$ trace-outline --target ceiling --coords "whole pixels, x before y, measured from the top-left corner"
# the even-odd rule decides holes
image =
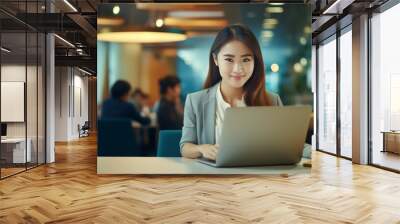
[[[204,0],[194,1],[202,4],[185,3],[181,4],[161,4],[172,1],[160,0],[129,1],[99,0],[48,0],[46,5],[44,0],[40,1],[10,0],[0,0],[0,19],[2,32],[8,33],[5,38],[10,38],[7,42],[16,41],[11,47],[18,49],[18,45],[23,45],[24,41],[18,39],[16,34],[28,28],[33,31],[46,32],[54,32],[62,38],[56,38],[56,65],[73,65],[85,67],[94,72],[96,71],[96,34],[103,29],[112,29],[112,25],[107,25],[119,19],[119,23],[131,25],[138,23],[153,23],[157,17],[168,18],[165,22],[183,30],[189,35],[200,35],[215,32],[226,24],[226,19],[235,18],[236,14],[228,14],[221,18],[220,13],[224,13],[222,5],[212,0]],[[383,4],[387,0],[338,0],[342,3],[336,8],[341,12],[324,14],[324,11],[334,4],[335,0],[307,0],[265,1],[253,0],[249,1],[237,0],[231,0],[225,2],[258,3],[274,3],[278,5],[282,3],[305,3],[310,4],[313,11],[312,26],[313,39],[322,33],[339,19],[347,15]],[[135,17],[122,14],[128,11],[123,8],[120,16],[113,14],[113,7],[118,3],[134,3],[138,3],[136,8],[130,10],[136,10]],[[104,20],[98,23],[97,19],[98,9],[101,10],[101,16]],[[74,45],[74,47],[62,40],[63,39]],[[122,7],[132,7],[127,4]],[[175,2],[185,2],[183,1],[175,0]],[[196,18],[187,18],[189,16]]]

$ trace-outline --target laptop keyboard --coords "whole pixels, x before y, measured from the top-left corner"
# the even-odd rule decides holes
[[[202,157],[198,159],[211,163],[216,163],[216,161],[214,160],[203,157]]]

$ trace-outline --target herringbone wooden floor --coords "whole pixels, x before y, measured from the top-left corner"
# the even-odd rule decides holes
[[[56,151],[57,163],[40,167],[7,179],[0,181],[0,223],[214,223],[365,223],[400,223],[400,175],[371,167],[355,165],[348,161],[318,152],[313,153],[313,165],[311,174],[288,176],[148,176],[114,175],[100,176],[96,174],[96,139],[92,137],[66,144],[57,144]]]

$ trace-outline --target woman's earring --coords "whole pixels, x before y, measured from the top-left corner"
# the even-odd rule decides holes
[[[213,54],[214,64],[215,62],[216,67],[218,67],[218,65],[216,60],[216,56],[217,55]]]

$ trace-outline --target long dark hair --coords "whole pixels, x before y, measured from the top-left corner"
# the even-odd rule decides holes
[[[268,98],[265,85],[265,79],[264,64],[259,44],[257,39],[250,29],[242,25],[237,24],[228,26],[221,30],[217,35],[212,45],[209,57],[209,71],[203,88],[210,88],[222,80],[221,75],[218,68],[214,62],[213,54],[217,55],[222,47],[227,43],[233,40],[237,40],[243,43],[253,52],[254,60],[254,71],[250,78],[243,87],[244,93],[244,99],[247,106],[267,106],[271,105],[270,99]]]

